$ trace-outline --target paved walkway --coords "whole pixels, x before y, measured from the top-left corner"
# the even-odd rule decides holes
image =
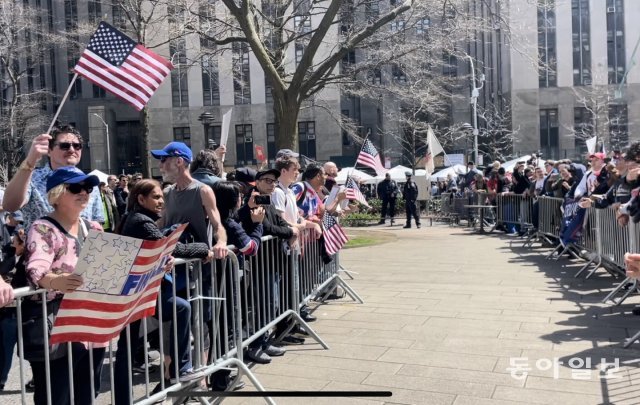
[[[318,345],[290,346],[287,354],[268,365],[253,368],[267,390],[390,390],[392,398],[277,399],[278,404],[492,404],[523,403],[558,404],[640,404],[640,351],[621,349],[621,342],[640,328],[640,319],[630,314],[636,296],[620,307],[599,304],[614,280],[603,271],[589,280],[573,279],[578,266],[567,261],[551,262],[544,259],[545,249],[524,249],[505,236],[478,236],[466,229],[439,225],[408,230],[380,226],[369,229],[396,233],[397,241],[377,246],[346,250],[341,257],[346,268],[359,273],[350,283],[365,300],[364,306],[343,300],[318,307],[315,313],[319,320],[312,325],[332,348],[324,351]],[[525,379],[512,378],[508,369],[511,359],[523,357],[532,369]],[[617,358],[621,365],[615,379],[603,379],[599,369],[602,357],[612,364]],[[568,362],[577,367],[591,359],[591,366],[583,370],[583,379],[576,379]],[[262,403],[257,400],[233,399],[229,403]],[[554,379],[554,367],[545,371],[554,362],[562,362]]]
[[[366,302],[363,306],[344,299],[320,306],[314,311],[319,320],[311,325],[330,344],[331,350],[324,350],[318,345],[289,346],[287,354],[268,365],[253,368],[263,385],[270,390],[388,390],[394,394],[389,398],[277,398],[278,404],[495,404],[520,403],[560,404],[640,404],[640,343],[632,350],[621,349],[621,342],[640,328],[640,318],[629,314],[633,304],[640,301],[634,296],[621,308],[599,303],[613,284],[613,279],[602,271],[589,280],[572,278],[579,266],[566,260],[551,262],[544,259],[545,249],[524,249],[505,236],[478,236],[465,228],[438,225],[403,231],[400,227],[373,227],[370,231],[393,232],[398,239],[382,245],[345,250],[341,258],[346,268],[358,273],[350,283]],[[526,378],[514,379],[507,370],[512,359],[523,357],[532,369]],[[602,358],[611,363],[618,359],[620,366],[615,379],[603,379],[599,369]],[[576,379],[567,365],[570,360],[576,366],[588,359],[592,361],[583,380]],[[233,404],[265,403],[259,400],[234,398],[224,402]],[[562,362],[554,378],[554,367],[545,371],[551,361]],[[0,396],[0,404],[10,398]],[[102,393],[100,403],[108,401]],[[20,403],[14,395],[12,403]]]

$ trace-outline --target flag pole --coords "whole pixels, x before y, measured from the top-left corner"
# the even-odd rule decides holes
[[[50,133],[61,111],[61,110],[69,95],[71,90],[75,83],[78,77],[78,73],[75,73],[71,80],[64,96],[60,103],[56,112],[46,132],[48,134]]]

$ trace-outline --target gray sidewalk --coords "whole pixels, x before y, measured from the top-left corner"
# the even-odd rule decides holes
[[[377,246],[346,250],[341,257],[346,268],[359,273],[350,283],[365,300],[364,306],[343,300],[319,306],[315,313],[319,319],[312,326],[332,348],[324,351],[317,345],[289,346],[287,354],[268,365],[253,368],[267,390],[390,390],[392,398],[328,398],[324,399],[280,398],[278,404],[495,404],[520,403],[567,404],[640,403],[639,350],[621,349],[621,342],[640,328],[640,318],[629,314],[636,297],[618,309],[598,303],[613,284],[613,279],[603,272],[589,280],[573,279],[578,266],[567,261],[554,262],[544,260],[545,249],[528,250],[504,236],[478,236],[465,229],[440,225],[403,231],[400,227],[378,227],[369,229],[396,233],[398,241]],[[513,378],[508,369],[513,358],[526,358],[532,369],[524,380]],[[599,367],[602,358],[611,363],[618,359],[620,366],[615,379],[603,379]],[[576,379],[567,363],[576,366],[589,357],[592,363],[583,379]],[[263,403],[256,399],[246,400],[232,399],[225,403]],[[554,379],[554,368],[543,371],[554,362],[562,362]]]
[[[620,343],[640,329],[640,318],[629,314],[634,303],[640,302],[636,296],[619,308],[599,303],[615,281],[602,270],[589,280],[572,278],[579,266],[563,259],[559,262],[544,260],[547,249],[522,249],[515,239],[497,235],[479,236],[465,228],[438,225],[408,230],[386,226],[367,228],[373,232],[393,232],[399,239],[382,245],[345,250],[341,260],[347,269],[358,273],[348,282],[365,300],[364,306],[344,299],[318,306],[315,312],[318,320],[311,325],[332,348],[325,350],[307,338],[308,345],[288,346],[288,353],[268,365],[252,367],[261,382],[269,390],[389,390],[394,395],[389,398],[276,398],[277,404],[497,404],[520,403],[561,404],[640,404],[640,343],[628,350],[622,349]],[[508,369],[516,357],[532,368],[525,379],[512,378]],[[613,379],[604,379],[600,368],[601,358],[612,364],[617,358],[620,366]],[[588,359],[592,360],[585,379],[576,379],[567,363],[575,366]],[[233,404],[259,404],[263,400],[234,398],[223,402]],[[19,403],[19,396],[0,396],[0,403]],[[542,370],[553,363],[561,363],[554,378],[554,368]],[[109,403],[107,394],[101,394],[99,403]]]

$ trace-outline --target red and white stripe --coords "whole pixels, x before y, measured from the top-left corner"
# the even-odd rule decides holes
[[[347,181],[345,185],[345,192],[347,199],[352,200],[356,200],[358,201],[367,207],[370,207],[365,197],[360,190],[356,182],[350,177]]]
[[[152,95],[160,86],[163,81],[170,73],[173,68],[171,63],[138,43],[120,67],[113,65],[88,49],[84,51],[74,69],[75,72],[134,106],[137,110],[141,110],[147,103]]]
[[[158,292],[165,272],[159,272],[147,282],[146,286],[141,291],[127,295],[102,294],[93,292],[77,291],[65,295],[55,320],[50,339],[50,344],[69,342],[88,342],[98,344],[103,344],[118,336],[122,330],[127,324],[148,316],[154,316]],[[131,268],[127,275],[135,274],[140,275],[153,271],[161,262],[164,257],[172,253],[186,225],[181,225],[167,238],[155,241],[143,241]]]
[[[345,245],[348,240],[347,236],[342,229],[335,219],[330,216],[327,212],[325,212],[323,221],[322,221],[324,230],[323,234],[325,243],[325,248],[328,254],[332,255],[336,253]]]

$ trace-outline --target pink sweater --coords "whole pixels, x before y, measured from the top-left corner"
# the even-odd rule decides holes
[[[27,250],[26,271],[29,280],[35,288],[39,288],[38,282],[47,274],[51,272],[55,274],[69,273],[73,273],[78,260],[80,245],[77,239],[71,235],[65,232],[64,233],[47,220],[39,219],[34,221],[29,230],[27,240]],[[51,300],[64,294],[57,291],[52,291],[47,294],[47,300]],[[90,228],[102,231],[102,227],[97,222],[90,222]]]

